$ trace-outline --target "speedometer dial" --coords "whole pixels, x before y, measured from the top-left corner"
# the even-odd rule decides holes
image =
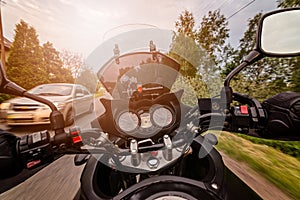
[[[158,106],[154,108],[152,114],[152,119],[155,124],[160,127],[166,127],[172,124],[173,120],[173,115],[172,111],[169,108],[161,106]]]
[[[124,132],[129,133],[133,131],[138,128],[139,124],[139,120],[138,116],[134,113],[132,112],[126,111],[122,113],[121,113],[117,119],[117,124],[120,129]]]

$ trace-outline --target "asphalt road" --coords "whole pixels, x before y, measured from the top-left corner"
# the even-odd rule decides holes
[[[58,200],[65,199],[63,200],[73,199],[76,193],[79,188],[80,182],[80,176],[84,166],[75,167],[73,163],[73,156],[64,156],[43,169],[36,174],[17,186],[5,192],[0,195],[0,199],[5,200],[14,200],[18,199],[27,200],[36,200],[41,199],[48,200]]]

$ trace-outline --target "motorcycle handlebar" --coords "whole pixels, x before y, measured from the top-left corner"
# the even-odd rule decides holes
[[[26,167],[27,169],[45,161],[53,160],[54,154],[79,154],[102,153],[112,152],[123,153],[128,153],[128,151],[123,151],[117,148],[108,140],[107,135],[102,132],[98,129],[91,129],[81,130],[77,127],[70,128],[69,132],[64,132],[51,137],[48,131],[42,131],[22,136],[17,145],[17,151]],[[199,111],[195,108],[191,110],[185,118],[187,122],[187,127],[184,128],[192,133],[194,129],[199,129],[201,133],[208,128],[211,118],[221,118],[226,119],[218,127],[219,130],[221,126],[225,130],[240,132],[249,132],[249,129],[256,128],[261,128],[261,118],[256,114],[261,112],[265,113],[267,112],[260,107],[259,106],[260,112],[257,112],[257,102],[253,102],[252,106],[235,106],[225,112],[207,112],[207,105],[205,108],[203,113],[203,107],[199,106],[200,110]],[[94,147],[103,147],[103,149],[100,148],[96,149],[88,149],[80,148],[85,144]],[[154,148],[160,148],[163,146],[159,145],[156,146],[139,149],[143,152]],[[234,96],[241,98],[238,94]],[[192,121],[193,126],[189,127]],[[201,104],[201,98],[198,103]],[[178,130],[180,131],[187,132],[184,130]]]
[[[16,145],[16,151],[20,157],[25,168],[31,168],[37,165],[42,164],[46,162],[52,162],[56,154],[83,153],[87,153],[79,147],[83,146],[81,135],[79,135],[80,131],[79,128],[72,128],[67,132],[62,133],[51,137],[49,132],[47,130],[26,135],[22,136]]]
[[[220,129],[228,131],[237,132],[247,133],[254,132],[259,132],[266,127],[267,117],[267,109],[263,108],[260,102],[255,99],[243,94],[233,93],[233,100],[237,101],[241,105],[233,106],[228,108],[223,103],[221,99],[213,98],[205,98],[199,99],[199,109],[200,115],[199,120],[200,130],[214,129],[217,124],[218,131]],[[213,123],[215,127],[210,127]],[[212,119],[214,122],[212,123]],[[254,135],[257,136],[257,134]]]

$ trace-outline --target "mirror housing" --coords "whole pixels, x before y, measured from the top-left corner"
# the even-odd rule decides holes
[[[285,57],[300,56],[300,28],[299,24],[300,20],[300,8],[289,8],[287,9],[277,10],[263,15],[260,21],[258,26],[257,39],[256,49],[260,52],[265,56],[272,57]]]

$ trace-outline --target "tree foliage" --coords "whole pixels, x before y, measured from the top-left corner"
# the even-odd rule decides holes
[[[205,15],[202,19],[201,25],[200,26],[197,32],[196,40],[201,46],[210,55],[210,59],[217,65],[223,62],[223,54],[225,54],[228,47],[226,47],[226,41],[229,37],[229,33],[228,22],[223,14],[220,13],[220,10],[216,10],[214,11],[209,11],[207,16]]]
[[[245,56],[246,56],[256,47],[256,35],[259,21],[263,13],[259,13],[249,19],[247,29],[241,39],[237,48],[233,48],[228,42],[229,34],[228,23],[225,17],[221,14],[219,10],[214,11],[210,11],[203,17],[198,29],[195,28],[195,20],[192,13],[185,11],[181,14],[175,24],[176,31],[171,47],[171,51],[170,55],[179,61],[181,65],[181,73],[186,77],[193,77],[193,82],[201,81],[201,84],[205,83],[210,86],[219,81],[213,78],[218,76],[218,70],[222,69],[223,78],[231,72],[234,68],[238,66]],[[299,57],[294,58],[265,58],[249,66],[236,76],[232,82],[232,86],[235,91],[242,92],[259,99],[261,101],[277,93],[289,90],[300,91],[300,72]],[[289,7],[298,6],[299,1],[294,1],[284,0],[278,6],[285,7]],[[185,58],[190,54],[195,54],[187,59]]]
[[[219,10],[209,12],[208,15],[203,17],[201,25],[197,30],[195,27],[195,21],[192,13],[186,10],[185,10],[179,17],[175,24],[176,32],[171,45],[170,55],[178,61],[181,65],[181,74],[189,80],[191,85],[196,82],[201,82],[201,85],[206,85],[208,93],[215,95],[217,90],[219,93],[220,85],[220,69],[224,59],[227,53],[231,47],[225,42],[229,36],[229,30],[227,27],[228,24],[225,17],[221,14]],[[197,94],[200,94],[199,91],[196,91]]]
[[[192,39],[196,39],[195,38],[196,33],[194,29],[195,29],[195,21],[194,17],[192,13],[186,10],[181,14],[180,15],[178,19],[175,23],[175,28],[176,28],[178,33],[181,33],[188,37]]]
[[[175,27],[177,31],[173,37],[173,39],[170,50],[169,55],[178,61],[181,65],[180,73],[186,77],[195,77],[198,71],[197,67],[199,64],[199,59],[201,52],[201,50],[195,40],[195,21],[193,15],[189,11],[185,10],[179,17],[175,23]]]
[[[291,58],[291,63],[290,63],[292,70],[291,85],[291,89],[296,92],[300,92],[300,57],[295,57],[297,58]]]
[[[300,5],[300,1],[298,0],[279,0],[278,2],[278,4],[279,2],[278,7],[284,8],[293,7],[299,7]]]
[[[300,57],[294,57],[296,58],[291,58],[289,61],[291,62],[289,63],[291,70],[291,85],[290,89],[297,92],[300,92]],[[281,0],[283,1],[278,1],[278,7],[284,8],[295,7],[299,7],[300,5],[300,1],[298,0]]]
[[[203,57],[201,49],[196,43],[196,42],[186,35],[182,33],[178,33],[174,36],[173,40],[169,54],[172,57],[177,60],[180,64],[181,65],[180,72],[183,76],[188,77],[194,77],[196,76],[198,71],[198,67],[200,64],[201,57]]]
[[[69,51],[67,50],[63,50],[60,54],[60,58],[61,58],[63,63],[63,67],[67,69],[71,72],[73,77],[76,78],[77,78],[80,72],[80,68],[84,66],[84,61],[82,55],[78,53]]]
[[[42,49],[39,44],[38,36],[34,28],[29,26],[27,23],[22,20],[16,26],[14,40],[11,47],[10,54],[8,58],[7,69],[7,74],[8,78],[20,85],[26,89],[29,89],[35,86],[40,84],[49,82],[48,77],[47,71],[43,61],[43,53]]]
[[[290,59],[276,58],[265,58],[261,60],[244,69],[239,76],[235,77],[235,81],[232,82],[232,85],[235,91],[245,93],[262,101],[263,100],[278,93],[289,89],[287,86],[291,79],[291,69],[290,65],[291,61]],[[243,38],[240,41],[239,46],[237,50],[237,54],[232,62],[227,64],[223,74],[227,73],[233,69],[233,64],[238,67],[238,63],[254,49],[256,44],[256,33],[258,26],[259,21],[263,13],[257,13],[253,18],[248,20],[248,27],[244,34]]]
[[[90,92],[95,93],[99,87],[98,78],[96,74],[97,73],[94,73],[92,69],[86,66],[84,66],[80,71],[80,72],[75,82],[78,84],[84,85]]]
[[[74,78],[72,76],[71,72],[67,69],[63,67],[63,63],[60,57],[59,56],[59,52],[54,48],[52,43],[48,42],[44,44],[43,45],[43,52],[44,60],[48,76],[50,82],[54,83],[61,82],[71,83],[74,82]]]
[[[14,40],[10,52],[8,59],[7,68],[7,75],[9,79],[15,82],[26,89],[30,89],[38,85],[46,83],[65,82],[71,83],[75,81],[74,80],[69,70],[63,67],[63,63],[59,56],[59,52],[53,47],[52,43],[48,42],[41,46],[35,29],[25,22],[26,21],[21,20],[19,24],[16,25]]]

